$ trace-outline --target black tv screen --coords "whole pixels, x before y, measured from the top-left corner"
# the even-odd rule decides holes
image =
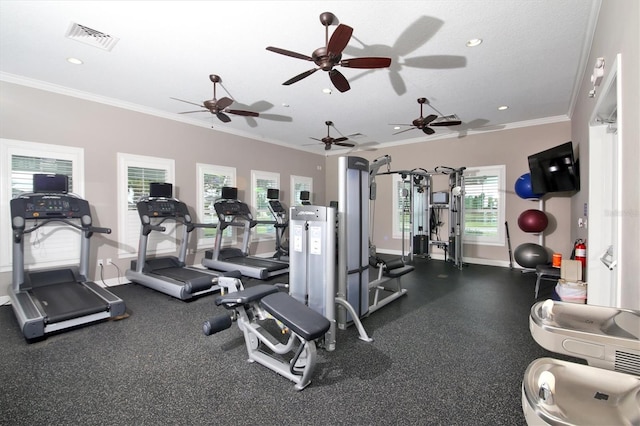
[[[173,194],[173,185],[170,183],[149,183],[149,197],[154,198],[172,198]]]
[[[543,194],[557,192],[563,192],[578,191],[580,188],[578,164],[574,158],[572,142],[570,141],[563,144],[529,156],[528,160],[531,177],[532,191],[537,194]]]
[[[36,193],[68,193],[68,176],[59,174],[33,174],[33,191]]]

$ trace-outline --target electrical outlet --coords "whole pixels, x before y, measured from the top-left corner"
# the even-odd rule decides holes
[[[113,263],[111,258],[107,258],[106,261],[106,265],[112,265],[112,263]]]
[[[97,262],[98,266],[101,267],[105,264],[103,264],[103,259],[98,259]]]

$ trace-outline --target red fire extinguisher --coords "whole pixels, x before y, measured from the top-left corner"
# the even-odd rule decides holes
[[[582,264],[583,271],[585,267],[586,269],[586,246],[585,242],[581,239],[576,240],[576,241],[574,249],[575,253],[574,258],[575,256],[575,260],[580,261]]]

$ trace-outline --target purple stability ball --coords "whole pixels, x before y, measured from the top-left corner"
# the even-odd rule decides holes
[[[543,211],[535,209],[530,209],[522,212],[518,219],[518,225],[522,231],[530,233],[540,233],[544,231],[547,227],[549,222],[547,215]]]

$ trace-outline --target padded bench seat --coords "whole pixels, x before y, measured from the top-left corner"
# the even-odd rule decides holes
[[[405,265],[401,267],[393,269],[387,269],[384,273],[385,276],[392,278],[397,278],[408,273],[414,271],[415,267],[411,265]]]
[[[285,293],[279,291],[268,295],[260,299],[260,303],[264,309],[288,327],[295,333],[307,341],[311,341],[321,337],[327,332],[330,326],[330,322],[327,318]]]

